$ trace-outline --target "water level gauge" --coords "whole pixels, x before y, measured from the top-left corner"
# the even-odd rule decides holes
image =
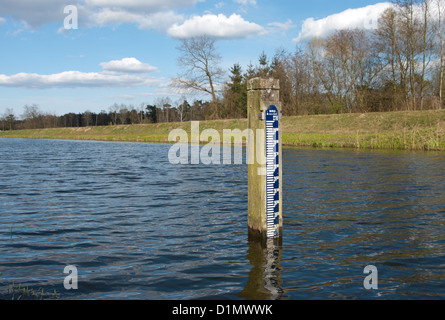
[[[267,238],[274,238],[279,236],[279,205],[280,201],[279,186],[279,161],[280,163],[279,154],[279,114],[275,105],[270,105],[266,111],[265,117],[266,137],[266,192]]]

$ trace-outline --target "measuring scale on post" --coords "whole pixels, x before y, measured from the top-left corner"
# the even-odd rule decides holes
[[[280,201],[279,186],[279,167],[280,163],[279,154],[279,113],[275,105],[270,105],[265,113],[265,121],[266,153],[266,212],[267,238],[275,238],[279,237],[279,205]]]

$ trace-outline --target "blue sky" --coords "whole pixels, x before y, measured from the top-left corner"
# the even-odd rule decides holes
[[[270,58],[277,49],[281,48],[291,51],[314,36],[326,36],[335,29],[348,27],[375,28],[376,18],[389,4],[382,1],[344,0],[339,1],[313,0],[309,1],[231,0],[212,1],[206,0],[0,0],[0,40],[2,47],[0,54],[0,116],[11,107],[17,116],[21,115],[25,104],[38,104],[41,110],[59,115],[69,112],[99,111],[106,110],[115,103],[137,106],[142,104],[153,103],[159,98],[169,96],[173,102],[181,98],[181,94],[169,86],[170,80],[178,75],[179,68],[177,63],[179,39],[206,33],[215,37],[218,50],[223,58],[222,67],[226,69],[238,62],[244,69],[249,62],[255,63],[263,50]],[[65,30],[64,21],[71,12],[64,13],[64,8],[69,5],[75,5],[78,17],[78,29]],[[195,96],[185,96],[192,101]]]

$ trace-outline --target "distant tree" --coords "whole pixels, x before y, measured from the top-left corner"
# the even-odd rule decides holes
[[[118,118],[121,124],[123,125],[128,123],[127,121],[129,117],[129,111],[127,107],[123,104],[121,104],[119,109]]]
[[[263,51],[259,57],[258,61],[259,63],[259,65],[258,69],[257,76],[262,77],[266,77],[270,76],[270,73],[271,69],[268,60],[267,56]]]
[[[399,18],[396,11],[392,8],[387,8],[381,15],[378,21],[378,27],[374,33],[375,43],[386,66],[386,72],[381,73],[380,77],[387,88],[387,84],[391,85],[392,91],[390,95],[392,100],[392,110],[398,110],[402,104],[406,107],[408,106],[407,87],[407,82],[408,64],[403,62],[407,60],[404,55],[404,51],[401,46],[403,43],[400,38],[400,27]]]
[[[4,120],[4,125],[3,130],[7,129],[10,130],[14,130],[16,121],[17,121],[15,117],[14,110],[10,108],[8,108],[5,110],[3,122]]]
[[[88,110],[84,112],[82,118],[82,123],[86,126],[91,126],[93,123],[93,119],[91,111]]]
[[[243,76],[244,79],[247,84],[247,82],[248,80],[254,78],[258,76],[257,71],[254,65],[253,65],[251,61],[247,67],[246,71]]]
[[[436,37],[436,53],[439,58],[439,68],[437,78],[438,76],[438,90],[439,104],[439,108],[442,108],[443,104],[444,77],[445,73],[445,2],[442,0],[435,0],[433,4],[436,10],[437,14],[437,18],[435,22],[433,20],[432,26],[434,33]]]
[[[140,119],[138,111],[132,107],[130,110],[129,114],[129,118],[130,124],[136,124],[140,123]]]
[[[157,115],[157,110],[156,106],[152,105],[147,105],[146,110],[147,108],[147,116],[149,120],[150,118],[151,123],[156,123],[158,122]]]
[[[205,36],[182,39],[180,44],[177,48],[180,53],[178,60],[178,64],[183,70],[173,82],[176,86],[182,89],[190,90],[207,93],[211,95],[213,109],[211,114],[216,115],[216,108],[218,103],[217,92],[217,86],[221,83],[224,72],[219,65],[222,59],[215,46],[215,39]]]
[[[24,108],[24,112],[22,116],[23,117],[24,121],[25,128],[29,129],[42,128],[43,126],[41,119],[41,112],[37,104],[33,104],[31,105],[25,105]]]
[[[146,111],[146,105],[145,103],[141,103],[137,109],[137,110],[139,117],[139,123],[146,123],[146,119],[147,120],[145,109]]]
[[[112,122],[113,125],[115,125],[117,124],[118,116],[119,111],[121,107],[116,103],[113,104],[113,105],[109,107],[109,112]]]
[[[231,73],[230,78],[231,82],[229,87],[233,92],[240,93],[246,89],[243,86],[243,82],[242,70],[241,66],[237,63],[230,68]]]
[[[190,109],[190,120],[193,121],[201,120],[205,119],[205,103],[201,100],[195,100],[191,106]]]
[[[104,110],[101,110],[101,111],[97,116],[96,124],[99,126],[105,126],[109,125],[112,121],[112,119],[110,115]]]
[[[176,108],[177,110],[179,121],[182,122],[186,119],[187,119],[190,109],[190,106],[188,102],[183,97],[182,99],[182,103],[178,103],[178,107]]]
[[[242,69],[240,65],[236,63],[230,69],[231,74],[230,77],[230,81],[226,85],[226,89],[224,94],[223,107],[220,111],[220,118],[243,118],[247,117],[247,92],[246,83],[245,79],[242,74]]]

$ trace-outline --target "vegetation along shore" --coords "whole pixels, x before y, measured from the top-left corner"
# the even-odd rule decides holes
[[[421,111],[412,111],[333,114],[323,115],[291,116],[283,117],[281,126],[283,131],[282,139],[285,146],[308,147],[347,148],[401,150],[420,150],[445,151],[445,110],[425,110]],[[170,132],[175,129],[182,129],[190,133],[191,127],[191,122],[178,122],[126,125],[58,128],[20,130],[0,131],[0,138],[22,138],[115,141],[162,143],[169,143],[168,138]],[[216,129],[222,137],[224,129],[238,129],[243,130],[247,128],[247,119],[225,119],[199,121],[200,132],[206,129]]]

